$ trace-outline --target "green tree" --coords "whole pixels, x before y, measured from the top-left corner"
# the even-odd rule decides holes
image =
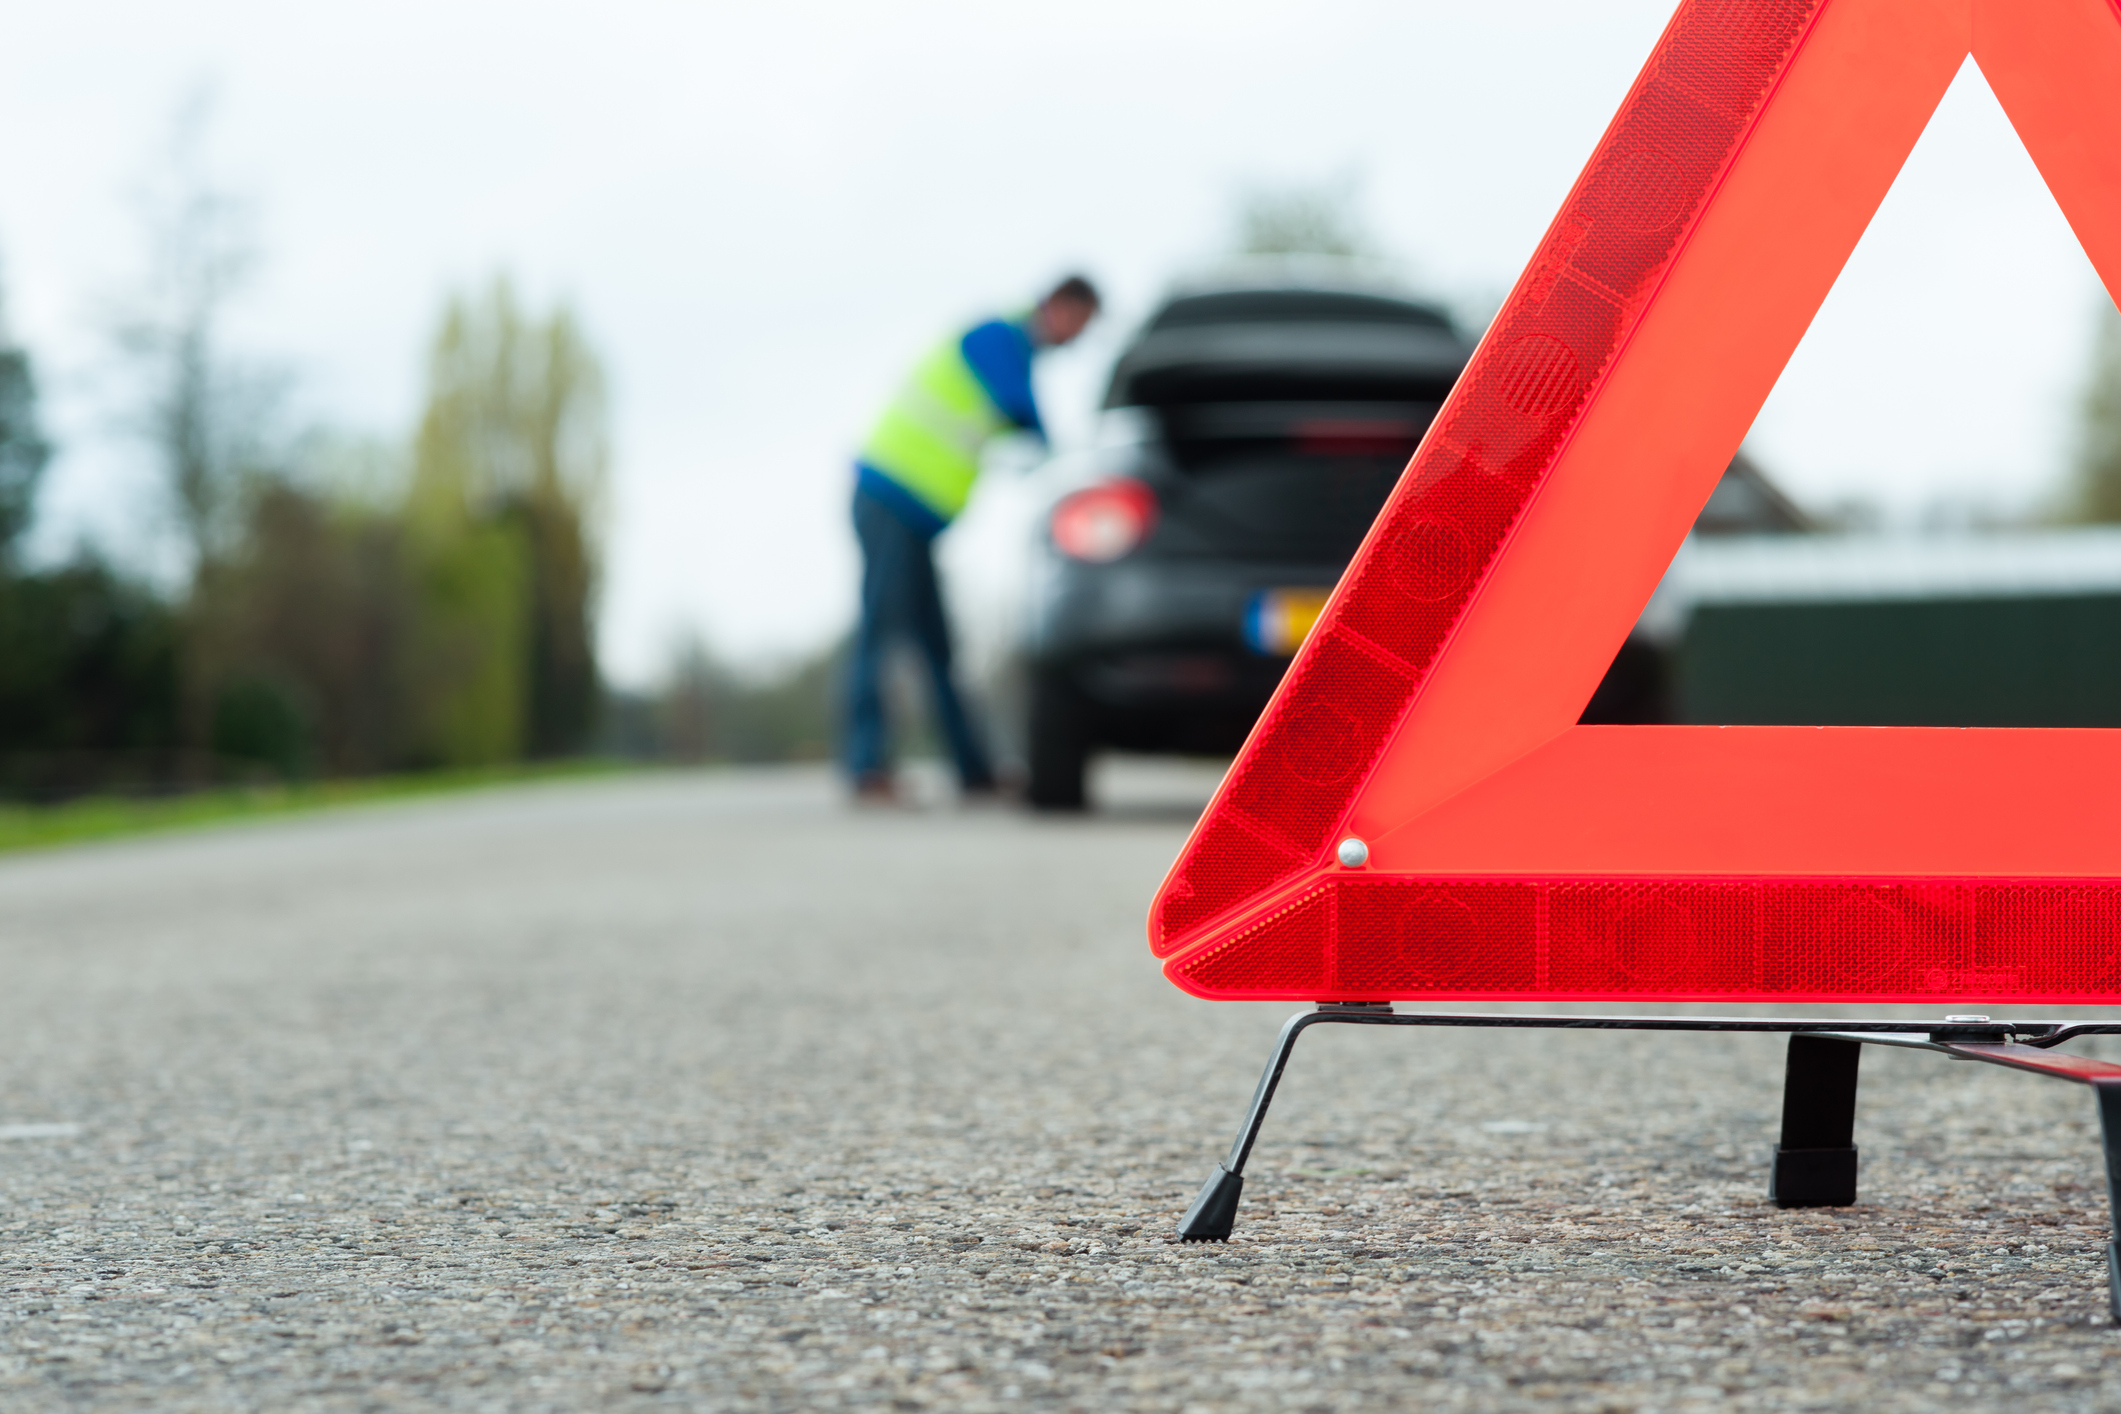
[[[2095,341],[2091,374],[2080,403],[2080,425],[2071,510],[2074,519],[2091,522],[2121,522],[2121,314],[2108,302],[2101,310]]]
[[[28,353],[8,341],[4,319],[0,319],[0,575],[13,571],[17,544],[32,519],[36,493],[52,450],[39,425],[35,379]]]
[[[0,576],[0,794],[44,796],[170,783],[176,764],[179,630],[175,615],[156,595],[86,555],[71,565],[35,573]]]
[[[173,613],[151,593],[85,552],[71,565],[30,573],[19,563],[20,540],[33,519],[36,496],[52,450],[41,429],[36,382],[29,354],[11,341],[0,319],[0,794],[56,797],[91,789],[166,782],[177,757],[177,626]]]
[[[409,572],[404,521],[397,508],[380,508],[311,487],[292,476],[260,482],[251,489],[241,538],[214,572],[196,587],[191,608],[194,673],[208,684],[209,745],[222,760],[263,764],[284,775],[373,773],[408,764],[415,754],[407,721],[409,652],[421,608]]]
[[[414,547],[427,604],[413,679],[424,697],[424,732],[430,755],[453,764],[565,753],[587,744],[599,691],[591,623],[597,578],[596,533],[609,459],[604,374],[572,314],[562,306],[541,318],[524,311],[506,279],[497,279],[481,294],[450,299],[430,352],[428,400],[414,449],[410,508]]]

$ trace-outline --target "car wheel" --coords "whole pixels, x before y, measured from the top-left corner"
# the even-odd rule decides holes
[[[1028,735],[1029,775],[1026,797],[1033,808],[1043,810],[1081,810],[1086,806],[1085,779],[1090,743],[1086,705],[1068,682],[1056,673],[1039,673],[1032,685]]]

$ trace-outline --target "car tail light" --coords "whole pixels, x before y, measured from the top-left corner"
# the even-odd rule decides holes
[[[1114,479],[1071,494],[1060,501],[1051,515],[1050,534],[1057,549],[1072,558],[1096,564],[1114,561],[1133,551],[1145,540],[1155,524],[1158,507],[1154,492],[1140,480]]]

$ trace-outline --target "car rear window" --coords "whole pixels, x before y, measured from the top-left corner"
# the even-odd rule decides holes
[[[1451,332],[1453,327],[1447,315],[1432,307],[1387,297],[1353,293],[1300,290],[1224,291],[1174,299],[1154,316],[1147,327],[1148,332],[1216,324],[1299,323],[1379,323],[1415,326]]]

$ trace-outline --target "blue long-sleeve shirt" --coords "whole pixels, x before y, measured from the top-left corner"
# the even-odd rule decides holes
[[[1036,349],[1025,322],[993,319],[976,326],[963,336],[960,346],[969,367],[998,408],[1020,428],[1044,440],[1045,432],[1033,389],[1032,370]]]

